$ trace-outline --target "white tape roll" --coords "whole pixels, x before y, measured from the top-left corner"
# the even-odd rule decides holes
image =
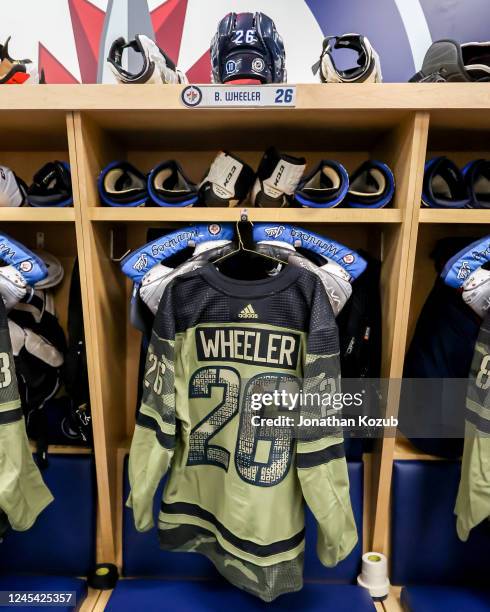
[[[387,574],[387,559],[385,555],[375,552],[367,552],[362,557],[362,571],[357,580],[359,585],[367,589],[372,597],[379,600],[385,599],[389,592],[390,584]]]

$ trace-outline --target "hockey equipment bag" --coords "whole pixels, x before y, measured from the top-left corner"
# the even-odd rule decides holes
[[[70,167],[68,163],[56,160],[46,164],[37,172],[33,178],[33,182],[29,187],[27,193],[27,198],[30,205],[34,207],[65,207],[73,205],[72,187]]]
[[[254,186],[252,190],[251,199],[252,205],[265,208],[272,207],[284,207],[289,205],[306,166],[306,159],[295,157],[281,153],[276,148],[272,147],[265,152],[259,165]]]
[[[339,36],[329,36],[324,39],[322,51],[320,59],[311,69],[315,75],[319,70],[320,76],[320,80],[324,83],[339,83],[382,82],[382,76],[379,56],[372,46],[367,37],[357,34],[352,33]],[[339,69],[335,63],[334,52],[341,49],[348,49],[357,53],[357,60],[356,65],[344,70]]]
[[[286,83],[285,52],[283,42],[281,37],[277,31],[273,20],[263,13],[229,13],[219,23],[217,32],[211,42],[211,53],[212,79],[214,83],[226,83],[234,81],[253,80],[262,83]]]
[[[427,207],[436,208],[451,208],[455,209],[468,207],[470,203],[470,196],[463,175],[459,169],[452,161],[445,157],[434,157],[425,164],[422,197],[422,204]]]
[[[474,208],[490,208],[490,160],[478,159],[469,163],[463,168],[462,172],[466,182],[470,197],[469,207]]]
[[[421,70],[411,78],[409,82],[474,82],[490,80],[490,42],[472,42],[461,44],[451,39],[442,39],[433,43],[426,53]]]
[[[393,198],[395,191],[395,181],[394,176],[390,168],[385,164],[381,162],[373,160],[368,160],[361,165],[350,177],[349,189],[343,205],[353,208],[371,208],[375,209],[382,208],[390,204]]]
[[[6,266],[0,267],[0,294],[7,312],[13,308],[16,304],[26,296],[28,289],[25,279],[11,264]]]
[[[0,207],[18,207],[23,205],[25,201],[27,188],[24,182],[16,176],[14,172],[5,166],[0,166]]]
[[[111,163],[103,169],[98,178],[98,188],[100,199],[103,205],[115,207],[135,207],[144,206],[147,202],[149,198],[147,184],[147,177],[131,164],[124,161],[116,161]]]
[[[45,82],[43,70],[39,75],[38,69],[30,59],[16,60],[9,56],[8,48],[10,36],[4,44],[0,44],[0,84],[37,84]]]
[[[107,60],[118,83],[125,84],[182,84],[188,82],[186,77],[177,67],[164,51],[157,46],[155,42],[143,34],[135,36],[134,40],[128,42],[122,37],[115,40],[111,47]],[[131,49],[142,57],[142,68],[137,72],[131,72],[123,67],[123,52],[127,49]]]
[[[148,190],[153,202],[160,206],[167,207],[179,207],[192,206],[198,202],[198,187],[184,173],[179,163],[173,160],[162,163],[154,168],[150,173],[148,177]]]
[[[28,285],[33,286],[38,282],[45,278],[48,274],[46,266],[40,258],[27,248],[4,233],[0,233],[0,260],[7,264],[11,264],[23,277]]]
[[[365,260],[359,254],[345,246],[333,240],[300,227],[284,224],[256,223],[253,227],[253,242],[258,243],[274,244],[286,243],[293,246],[302,253],[306,251],[324,259],[338,264],[349,274],[349,280],[358,278],[364,271],[367,265]],[[306,256],[312,260],[311,255]]]
[[[200,196],[202,201],[206,206],[215,207],[234,207],[239,205],[248,195],[254,183],[255,174],[252,168],[233,154],[226,152],[220,152],[211,165],[205,177],[200,185]]]
[[[342,203],[349,189],[349,177],[345,168],[338,162],[331,160],[322,160],[315,168],[300,181],[294,196],[296,202],[304,207],[327,208],[335,207]]]

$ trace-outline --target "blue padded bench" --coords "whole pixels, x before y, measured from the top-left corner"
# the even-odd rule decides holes
[[[363,480],[363,467],[361,462],[349,463],[351,495],[360,541],[349,557],[332,569],[325,568],[318,559],[316,553],[316,526],[312,515],[308,512],[304,575],[305,585],[301,591],[279,597],[275,602],[265,603],[229,584],[218,574],[209,560],[200,554],[167,552],[160,549],[155,529],[143,534],[135,530],[131,511],[125,508],[123,516],[123,575],[130,578],[120,580],[107,605],[106,611],[118,611],[143,609],[147,612],[159,610],[174,610],[194,612],[215,611],[220,608],[227,609],[253,611],[275,611],[300,610],[304,612],[354,612],[375,611],[372,600],[365,590],[355,585],[360,566],[362,534]],[[154,512],[158,513],[163,484],[155,497]],[[125,473],[124,496],[126,500],[129,490],[126,464]]]
[[[392,512],[392,556],[391,579],[393,584],[404,585],[401,596],[402,605],[407,612],[490,612],[490,592],[488,577],[490,573],[490,525],[485,523],[473,529],[467,542],[463,543],[457,537],[455,526],[456,520],[453,512],[460,475],[460,463],[456,461],[410,461],[394,462]]]
[[[0,545],[0,590],[41,591],[75,591],[77,604],[81,603],[87,595],[86,581],[76,577],[87,575],[93,568],[95,561],[95,511],[96,503],[94,466],[92,457],[85,455],[50,455],[48,468],[43,471],[43,477],[55,499],[40,515],[32,528],[24,532],[9,531]],[[43,606],[43,610],[74,610],[71,606]],[[35,609],[30,607],[22,607],[23,610]]]

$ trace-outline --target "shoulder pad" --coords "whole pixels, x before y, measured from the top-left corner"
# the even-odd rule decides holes
[[[3,260],[5,263],[10,264],[20,272],[29,285],[33,285],[43,279],[49,274],[43,261],[31,251],[23,245],[16,241],[6,234],[0,232],[0,260]]]
[[[486,263],[490,261],[490,235],[474,242],[460,251],[447,262],[441,273],[441,277],[446,285],[457,289],[461,288],[470,275]]]
[[[195,246],[204,242],[228,240],[232,241],[234,234],[233,224],[201,224],[176,230],[142,246],[134,251],[121,261],[121,270],[136,283],[140,283],[144,275],[157,264],[162,262],[186,248]]]
[[[253,238],[254,242],[268,241],[282,241],[313,252],[340,265],[354,279],[358,278],[364,271],[368,263],[353,250],[333,240],[302,228],[285,224],[273,224],[259,223],[254,225],[253,232]]]

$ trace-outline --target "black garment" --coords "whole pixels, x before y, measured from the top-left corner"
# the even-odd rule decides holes
[[[469,373],[475,345],[481,321],[478,317],[463,301],[460,295],[438,278],[422,309],[405,359],[404,378],[435,379],[466,379]],[[400,429],[418,449],[426,453],[449,458],[460,457],[464,442],[459,438],[429,438],[413,437],[414,423],[441,423],[446,413],[460,422],[463,432],[466,386],[451,387],[451,393],[442,394],[442,386],[438,384],[424,385],[423,391],[410,392],[408,383],[404,385],[400,410]],[[450,238],[439,241],[431,255],[438,273],[450,257],[472,242],[473,238]]]

